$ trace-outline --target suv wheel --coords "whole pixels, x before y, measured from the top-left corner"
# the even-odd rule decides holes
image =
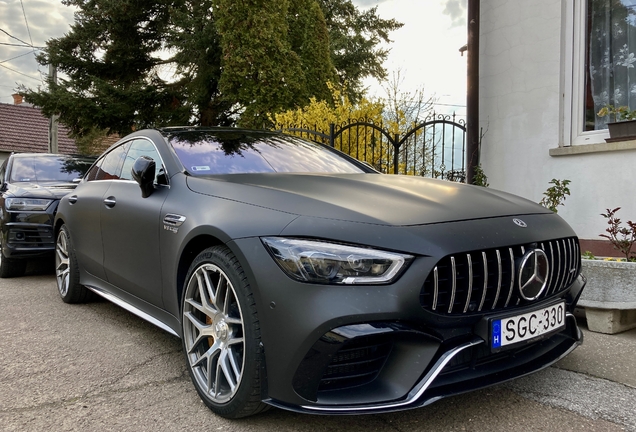
[[[1,235],[0,236],[0,278],[8,278],[21,276],[25,273],[27,262],[26,260],[12,260],[5,257],[3,251]]]

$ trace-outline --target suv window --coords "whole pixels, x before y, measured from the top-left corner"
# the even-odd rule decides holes
[[[39,156],[15,156],[13,159],[10,172],[10,182],[52,182],[56,181],[65,182],[69,182],[83,176],[87,169],[91,166],[92,160],[87,158],[56,156]]]

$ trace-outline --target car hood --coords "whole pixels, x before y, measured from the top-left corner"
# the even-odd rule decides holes
[[[60,199],[61,198],[73,190],[77,185],[76,183],[62,182],[33,183],[27,182],[20,182],[18,183],[9,184],[7,187],[8,196],[23,198]]]
[[[337,175],[303,174],[232,174],[219,176],[201,177],[188,177],[188,187],[198,193],[220,197],[298,215],[376,224],[399,226],[428,224],[525,214],[552,213],[547,209],[523,198],[495,190],[446,181],[410,176],[371,174],[341,174]]]

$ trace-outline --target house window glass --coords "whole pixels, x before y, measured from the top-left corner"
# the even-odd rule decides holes
[[[616,107],[627,106],[632,110],[636,109],[636,0],[587,0],[587,14],[585,86],[584,104],[585,120],[584,131],[590,131],[607,129],[607,122],[615,120],[609,116],[600,118],[597,114],[600,109],[610,104]]]

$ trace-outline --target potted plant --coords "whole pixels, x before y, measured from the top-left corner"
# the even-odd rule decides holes
[[[600,117],[613,116],[614,121],[607,123],[609,130],[610,138],[606,140],[607,142],[631,139],[636,139],[636,110],[632,110],[627,106],[614,107],[613,105],[608,105],[598,111],[597,115]]]
[[[624,331],[636,327],[636,252],[631,250],[636,242],[636,223],[628,220],[627,227],[623,226],[621,220],[615,216],[620,208],[607,209],[607,213],[601,215],[607,219],[608,226],[606,233],[601,235],[609,240],[613,245],[626,258],[617,258],[597,259],[589,253],[584,254],[582,260],[583,274],[587,277],[588,281],[578,305],[585,308],[585,314],[589,329],[593,331],[612,334]]]

